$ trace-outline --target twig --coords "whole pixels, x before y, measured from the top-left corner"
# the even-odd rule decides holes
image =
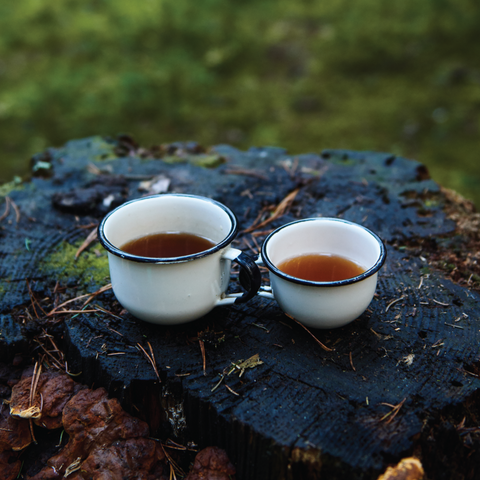
[[[453,324],[445,323],[446,326],[451,326],[449,327],[460,329],[464,329],[464,327],[462,326]]]
[[[211,390],[212,393],[218,388],[223,381],[225,377],[225,374],[222,374],[219,381],[217,383]]]
[[[275,220],[281,216],[286,213],[286,212],[293,202],[298,193],[300,189],[299,187],[288,194],[278,205],[273,212],[271,216],[267,219],[263,221],[256,225],[257,219],[250,227],[243,231],[243,233],[249,233],[260,228],[262,228]]]
[[[42,368],[40,363],[37,361],[35,364],[30,388],[29,403],[29,410],[33,407],[34,400],[40,377]],[[29,425],[32,439],[36,445],[37,443],[34,433],[33,424],[32,418],[29,418]],[[40,412],[41,414],[41,409]]]
[[[11,204],[15,212],[16,218],[16,223],[18,224],[20,220],[20,211],[18,207],[13,200],[10,199]]]
[[[406,297],[404,294],[403,296],[390,302],[387,306],[385,310],[385,313],[387,313],[390,308],[395,304],[399,302],[405,298]]]
[[[270,330],[265,327],[264,325],[253,322],[250,324],[252,325],[267,332],[268,334]]]
[[[111,283],[102,287],[94,293],[81,295],[72,299],[66,301],[56,307],[47,314],[47,316],[52,316],[58,313],[64,313],[62,312],[58,312],[57,310],[71,303],[84,298],[88,297],[87,301],[83,304],[83,308],[94,298],[98,295],[112,288]]]
[[[11,201],[9,197],[7,195],[5,198],[5,208],[4,213],[0,217],[0,221],[4,221],[3,220],[8,217],[10,210]]]
[[[71,314],[90,313],[94,313],[100,310],[95,309],[90,309],[88,310],[82,309],[78,310],[64,310],[55,312],[55,315],[67,314]]]
[[[83,295],[82,295],[66,301],[59,305],[53,308],[47,315],[48,316],[52,316],[61,312],[57,312],[57,310],[69,304],[86,297],[88,297],[92,294],[85,294]]]
[[[64,359],[64,355],[62,351],[59,349],[54,340],[54,338],[51,334],[50,336],[44,329],[44,334],[49,340],[53,347],[55,352],[57,352],[62,360]]]
[[[203,366],[203,374],[205,377],[206,373],[206,359],[205,346],[203,340],[199,339],[199,344],[202,356]]]
[[[457,368],[458,371],[464,374],[467,374],[472,376],[476,378],[480,378],[480,375],[469,371],[464,369]]]
[[[386,423],[389,424],[393,420],[400,410],[406,400],[406,398],[404,398],[400,403],[396,405],[392,405],[387,403],[381,403],[381,405],[384,405],[389,407],[393,409],[392,410],[383,416],[380,420],[380,422],[386,419],[386,418],[390,417]]]
[[[150,362],[159,381],[161,384],[161,379],[157,368],[155,359],[151,345],[149,342],[147,342],[151,353],[151,356],[149,355],[140,343],[137,343],[137,348],[141,350],[141,351],[147,359]]]
[[[356,371],[356,369],[353,363],[352,352],[350,352],[349,355],[350,364],[352,368],[353,371]]]
[[[187,450],[187,447],[184,446],[177,443],[170,439],[167,439],[168,442],[172,442],[168,444],[162,444],[164,448],[170,448],[174,450],[185,451]]]
[[[112,289],[112,287],[111,283],[109,283],[90,295],[90,296],[87,300],[83,305],[84,308],[91,300],[92,300],[97,296],[102,293],[111,289]]]
[[[228,174],[251,176],[263,180],[268,180],[268,178],[264,175],[255,170],[247,169],[240,168],[240,167],[233,166],[229,169],[225,169],[223,173]]]
[[[314,335],[313,335],[311,331],[300,322],[290,315],[286,314],[286,315],[294,321],[309,333],[315,341],[319,344],[322,349],[328,352],[330,352],[334,350],[326,346]]]
[[[64,370],[64,367],[60,361],[53,355],[51,351],[47,350],[44,344],[40,342],[38,338],[34,340],[38,343],[40,347],[51,360],[55,366],[57,368],[60,370]],[[62,361],[63,359],[63,353],[59,350],[50,336],[48,336],[45,331],[45,336],[49,339],[53,346],[55,350],[53,351],[58,354],[60,354],[59,355]]]
[[[252,232],[251,234],[252,238],[257,237],[264,237],[270,234],[274,230],[273,228],[271,229],[265,230]]]
[[[97,304],[95,304],[94,307],[98,310],[111,316],[119,320],[123,321],[125,320],[121,317],[100,306]],[[124,336],[120,333],[115,331],[115,333],[117,333],[122,336]],[[112,328],[111,330],[113,330]]]
[[[225,387],[233,394],[237,396],[240,396],[240,394],[236,392],[230,387],[226,384],[225,383]]]
[[[172,478],[172,474],[173,474],[173,478],[175,478],[176,480],[175,471],[180,475],[185,477],[185,473],[182,469],[173,459],[168,453],[165,449],[163,444],[161,442],[160,444],[162,449],[165,455],[170,466],[170,478]]]
[[[75,259],[78,259],[82,252],[87,249],[90,244],[94,242],[97,238],[97,230],[95,227],[89,234],[85,240],[79,248],[75,254]]]
[[[30,287],[30,285],[28,279],[26,279],[26,282],[29,293],[31,304],[34,312],[37,319],[39,319],[38,313],[35,307],[35,303],[33,293]],[[45,312],[44,313],[45,315]]]
[[[29,408],[33,407],[33,402],[36,391],[36,389],[38,385],[39,377],[41,373],[41,364],[37,361],[34,366],[34,371],[32,375],[31,384],[29,395]]]
[[[261,248],[259,244],[258,243],[257,238],[256,240],[255,236],[251,235],[251,238],[255,245],[256,249],[257,249],[255,253],[258,254],[261,250]]]

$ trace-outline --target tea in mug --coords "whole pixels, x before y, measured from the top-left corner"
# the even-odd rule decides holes
[[[283,261],[277,265],[280,270],[289,275],[300,279],[318,282],[327,282],[338,281],[352,278],[364,273],[365,269],[356,263],[342,256],[329,254],[304,254]]]
[[[193,234],[181,232],[166,232],[146,235],[128,242],[121,247],[121,250],[132,255],[154,258],[167,258],[180,257],[195,254],[209,249],[215,246],[215,243],[204,237]]]

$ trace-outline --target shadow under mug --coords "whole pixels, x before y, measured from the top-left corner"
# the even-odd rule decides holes
[[[260,259],[256,262],[266,266],[269,270],[270,288],[262,287],[259,295],[275,299],[283,311],[305,325],[314,328],[334,328],[348,324],[362,314],[372,301],[376,289],[378,272],[386,260],[386,249],[380,238],[374,233],[362,226],[342,219],[319,217],[304,219],[287,224],[275,230],[267,237],[262,245]],[[278,268],[279,264],[290,258],[310,254],[321,254],[336,255],[349,259],[363,268],[363,273],[354,277],[336,281],[320,282],[305,280],[289,275]]]
[[[230,246],[238,231],[237,217],[225,206],[209,198],[182,194],[163,194],[144,197],[124,203],[105,216],[98,228],[99,240],[108,253],[109,268],[113,292],[120,304],[134,316],[147,322],[166,325],[179,324],[200,318],[217,306],[246,302],[256,294],[261,284],[261,276],[257,265],[249,256]],[[146,235],[167,232],[177,232],[188,233],[207,238],[214,243],[213,247],[198,253],[179,257],[155,258],[133,255],[122,251],[121,247],[130,241]],[[226,294],[229,281],[232,260],[241,266],[239,281],[246,291],[242,293]]]

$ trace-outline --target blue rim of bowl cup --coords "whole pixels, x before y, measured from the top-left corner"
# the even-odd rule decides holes
[[[342,219],[326,217],[318,217],[316,218],[308,218],[295,221],[289,223],[281,226],[269,234],[264,241],[261,248],[261,257],[263,262],[270,272],[288,281],[302,285],[324,287],[334,287],[356,283],[361,281],[373,275],[378,272],[385,262],[387,253],[383,242],[378,235],[367,228],[359,224]],[[275,234],[284,229],[300,223],[320,220],[325,220],[343,223],[357,227],[362,229],[372,236],[376,240],[379,245],[380,250],[377,261],[373,265],[360,275],[348,279],[326,282],[319,282],[298,278],[290,275],[280,270],[270,259],[266,251],[266,248],[269,241]]]
[[[98,227],[98,238],[103,247],[110,253],[124,259],[140,263],[163,264],[170,264],[186,262],[205,257],[221,250],[229,245],[233,241],[237,234],[238,230],[238,222],[234,213],[227,207],[221,203],[207,197],[185,194],[160,194],[146,197],[142,197],[128,201],[117,207],[106,215],[102,220]],[[138,202],[153,200],[158,198],[167,197],[179,197],[195,199],[202,201],[208,202],[220,208],[227,214],[231,221],[231,227],[229,232],[221,241],[211,248],[195,254],[173,257],[147,257],[134,255],[123,251],[112,243],[107,237],[105,233],[105,226],[110,217],[123,207]]]

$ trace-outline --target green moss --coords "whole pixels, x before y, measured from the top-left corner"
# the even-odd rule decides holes
[[[189,163],[200,167],[207,168],[215,168],[219,166],[223,163],[225,163],[225,160],[223,156],[212,154],[199,154],[201,155],[178,156],[171,156],[163,157],[162,160],[166,163],[172,164],[177,163]]]
[[[426,199],[425,202],[425,207],[428,208],[436,208],[440,206],[440,202],[438,198],[433,198],[431,199]]]
[[[218,155],[206,154],[204,155],[197,155],[189,157],[188,161],[192,164],[205,168],[216,168],[226,161],[222,156]]]
[[[420,269],[421,274],[425,276],[430,274],[432,271],[430,267],[426,266]]]
[[[350,166],[356,165],[358,162],[354,159],[350,158],[346,155],[332,155],[332,156],[328,158],[329,162],[330,162],[337,165]]]
[[[107,253],[104,251],[91,248],[85,251],[76,259],[75,256],[82,242],[80,241],[72,245],[66,241],[57,246],[55,250],[43,260],[40,266],[41,273],[52,276],[62,283],[66,283],[75,282],[78,286],[83,286],[90,291],[92,286],[95,290],[109,281],[109,273]]]
[[[75,148],[68,151],[71,158],[75,159],[76,157],[80,159],[87,157],[93,161],[104,161],[116,159],[117,155],[115,151],[115,143],[110,142],[101,136],[97,135],[86,138],[81,141],[75,141]]]
[[[22,181],[20,177],[14,177],[14,180],[11,181],[7,183],[0,185],[0,197],[4,197],[8,195],[13,191],[20,190],[24,188],[23,182]]]

